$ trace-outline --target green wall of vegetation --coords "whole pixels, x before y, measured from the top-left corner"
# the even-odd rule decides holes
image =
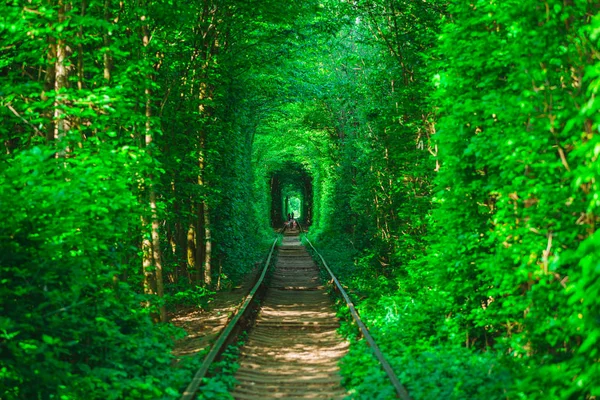
[[[444,398],[593,398],[600,395],[600,288],[598,220],[599,172],[600,10],[596,1],[492,1],[390,0],[257,2],[210,0],[183,5],[169,0],[28,0],[13,0],[0,8],[0,398],[176,398],[191,376],[192,366],[172,371],[170,350],[177,332],[166,320],[181,305],[200,306],[209,295],[239,281],[255,265],[272,236],[274,176],[288,177],[286,192],[294,191],[310,202],[310,235],[326,253],[390,361],[415,399]],[[359,339],[353,340],[350,355],[343,361],[344,380],[358,399],[393,393]]]

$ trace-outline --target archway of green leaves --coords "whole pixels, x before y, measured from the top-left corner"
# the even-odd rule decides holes
[[[312,223],[313,211],[313,181],[312,177],[304,168],[301,164],[293,163],[290,162],[285,164],[280,168],[272,173],[270,178],[271,206],[271,222],[272,226],[277,227],[281,226],[286,219],[287,221],[287,215],[293,213],[294,217],[301,223],[308,226]]]

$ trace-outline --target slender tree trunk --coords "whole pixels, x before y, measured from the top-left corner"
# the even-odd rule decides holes
[[[160,229],[157,208],[157,197],[153,182],[153,175],[149,173],[146,187],[148,192],[150,209],[151,213],[150,234],[150,238],[144,238],[143,245],[144,286],[146,291],[154,286],[156,290],[155,294],[162,298],[164,294],[162,254],[160,244]],[[150,147],[153,141],[151,129],[152,106],[151,99],[151,91],[148,83],[144,91],[145,95],[145,114],[146,118],[145,133],[145,143],[146,149]],[[143,37],[142,39],[144,48],[147,48],[150,39],[148,25],[142,26]],[[161,322],[167,322],[166,309],[164,305],[159,306],[159,317]],[[145,220],[144,229],[148,229],[148,221]],[[153,77],[148,75],[147,80],[150,81]],[[144,16],[141,20],[145,20]],[[151,149],[149,152],[151,156]]]
[[[144,280],[143,283],[145,294],[156,295],[156,282],[154,272],[154,266],[151,235],[147,234],[150,223],[149,219],[145,215],[141,217],[142,229],[144,233],[142,241],[142,254],[143,252],[142,264]]]
[[[103,76],[106,82],[110,82],[111,78],[112,66],[112,62],[111,53],[109,49],[111,43],[109,34],[106,31],[103,36],[104,51],[103,58]],[[104,19],[108,22],[110,22],[111,16],[111,0],[104,0]]]
[[[150,204],[152,215],[152,253],[155,269],[156,281],[157,295],[162,299],[164,296],[163,269],[162,260],[162,253],[160,243],[160,229],[157,210],[156,192],[153,187],[150,190]],[[164,304],[160,306],[160,322],[167,322],[166,309]]]
[[[195,261],[202,264],[200,271],[203,271],[204,283],[206,286],[210,286],[212,282],[211,260],[212,252],[212,240],[209,208],[206,194],[199,205],[199,221],[200,225],[197,229],[203,229],[201,237],[202,241],[196,241],[197,249],[201,249],[201,254],[197,254],[198,259]],[[199,172],[198,183],[201,187],[205,186],[206,162],[206,130],[201,133],[200,153],[199,158]],[[204,109],[202,105],[200,109]]]
[[[197,206],[196,218],[195,235],[194,278],[194,280],[198,286],[203,284],[204,265],[205,253],[205,244],[204,236],[205,232],[204,225],[204,207],[205,203],[203,199]],[[199,185],[201,181],[199,178]]]
[[[169,276],[169,281],[172,283],[178,283],[181,277],[186,275],[187,271],[187,233],[185,229],[185,226],[182,222],[183,218],[181,211],[181,203],[176,201],[173,207],[174,213],[178,216],[168,230],[168,239],[171,246],[173,255],[177,261],[176,266],[173,271]],[[173,183],[172,188],[172,194],[173,198],[177,198],[177,192],[176,187]]]
[[[47,98],[46,92],[55,91],[56,71],[56,38],[49,35],[48,40],[47,67],[44,82],[44,93],[42,97],[45,101]],[[46,128],[46,140],[49,142],[54,140],[55,127],[54,116],[54,112],[51,108],[49,111],[45,111],[45,114],[48,120],[48,124]]]
[[[206,116],[211,114],[210,108],[205,106],[205,102],[212,97],[207,81],[211,65],[217,45],[217,6],[208,0],[203,3],[203,8],[200,14],[197,29],[201,51],[200,56],[202,74],[199,80],[197,98],[199,102],[198,109],[199,115]],[[195,255],[196,277],[197,282],[202,282],[202,276],[204,285],[208,286],[212,285],[212,238],[209,207],[206,193],[198,204],[196,231],[196,250]],[[206,183],[206,171],[207,139],[206,128],[205,125],[199,135],[199,147],[198,162],[199,168],[198,183],[202,188]]]
[[[212,241],[210,223],[210,216],[207,203],[204,207],[204,221],[205,233],[204,237],[205,241],[205,247],[204,270],[204,282],[206,286],[210,286],[212,283]]]
[[[54,84],[55,95],[54,110],[54,131],[53,138],[59,142],[64,139],[70,127],[68,120],[63,109],[67,99],[67,95],[63,92],[68,88],[68,72],[66,64],[67,52],[67,46],[63,31],[58,36],[56,43],[55,77]],[[67,19],[66,11],[67,9],[65,0],[58,0],[58,23],[63,24]],[[63,156],[66,149],[61,149],[58,154]]]
[[[79,90],[83,89],[84,81],[84,61],[83,54],[84,50],[83,45],[83,39],[84,35],[82,26],[80,26],[78,32],[78,38],[79,42],[78,44],[77,67],[77,85]],[[86,13],[86,0],[81,0],[81,17],[84,17]]]
[[[203,281],[204,285],[210,286],[211,282],[211,256],[212,248],[211,237],[210,218],[207,200],[205,195],[198,205],[197,223],[196,232],[196,279],[199,283]],[[199,161],[199,170],[198,183],[201,187],[205,185],[205,177],[206,169],[205,165],[206,141],[206,136],[204,131],[201,135]]]
[[[210,286],[212,282],[211,259],[212,248],[210,220],[207,195],[204,195],[199,207],[199,228],[198,233],[203,227],[202,234],[202,241],[196,243],[198,248],[202,249],[201,254],[197,254],[197,258],[196,262],[202,264],[199,270],[199,279],[201,270],[203,273],[203,281],[205,286]],[[198,162],[199,168],[198,184],[202,187],[206,185],[206,172],[207,140],[206,127],[203,127],[200,133],[199,154]],[[199,86],[199,115],[210,114],[210,109],[203,104],[209,97],[208,90],[208,86],[206,82],[201,82]],[[206,59],[204,65],[205,73],[208,68],[209,59],[208,46],[205,41],[205,55]],[[203,78],[206,79],[206,73]]]
[[[197,267],[196,262],[196,227],[193,222],[189,227],[187,233],[187,263],[188,279],[190,283],[196,283],[196,277],[189,271],[195,271]]]
[[[156,276],[154,273],[154,260],[152,246],[152,234],[148,235],[146,234],[151,224],[150,220],[144,215],[142,218],[144,237],[142,242],[144,285],[144,292],[147,294],[156,294]],[[146,104],[146,120],[144,140],[145,147],[147,147],[151,144],[152,140],[150,129],[151,127],[150,90],[147,86],[145,90]],[[143,27],[143,46],[146,47],[149,42],[148,31],[147,27]],[[150,184],[146,183],[146,191],[152,191],[153,189],[149,188]]]

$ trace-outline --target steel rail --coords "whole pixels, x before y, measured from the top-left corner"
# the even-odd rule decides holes
[[[262,284],[266,275],[274,250],[279,238],[276,238],[273,242],[269,254],[259,278],[254,286],[225,328],[205,358],[202,364],[181,397],[180,400],[189,400],[193,399],[197,392],[200,385],[210,366],[218,355],[223,351],[226,344],[230,338],[236,326],[248,308],[250,304],[254,299],[259,288]]]
[[[325,260],[312,243],[305,235],[304,237],[315,253],[320,259],[335,285],[343,297],[351,313],[363,336],[367,341],[388,377],[395,389],[398,397],[403,400],[412,400],[405,387],[404,387],[372,337],[368,329],[362,321],[350,298],[340,283],[327,264]],[[299,224],[300,231],[304,231]]]

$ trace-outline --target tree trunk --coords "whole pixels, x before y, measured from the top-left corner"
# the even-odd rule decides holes
[[[205,244],[204,242],[205,247],[204,270],[204,282],[207,287],[210,287],[212,283],[212,268],[211,264],[212,258],[212,243],[210,223],[210,216],[207,204],[204,204],[204,224],[205,232],[204,236]]]
[[[103,76],[107,83],[111,81],[112,60],[111,53],[109,49],[111,43],[109,34],[106,31],[103,36],[104,51],[103,58]],[[111,0],[105,0],[104,5],[104,19],[108,22],[110,22],[111,16],[110,7],[111,9]]]
[[[146,291],[153,286],[155,286],[158,297],[162,299],[164,295],[162,256],[160,244],[160,225],[158,220],[157,203],[157,198],[153,180],[153,174],[149,173],[146,186],[149,199],[151,224],[150,233],[150,240],[146,236],[143,243],[144,286]],[[152,107],[151,100],[151,91],[148,83],[144,91],[145,95],[145,114],[146,118],[145,129],[145,138],[144,143],[147,148],[151,146],[153,139],[151,128]],[[143,35],[142,39],[144,48],[147,48],[149,41],[149,30],[147,25],[143,25],[142,29]],[[166,307],[162,304],[159,308],[159,318],[161,322],[166,322]],[[148,229],[147,220],[144,225],[144,229]],[[146,80],[151,81],[153,76],[148,76]],[[151,150],[148,150],[149,155],[151,156]],[[143,22],[146,17],[142,17]]]
[[[79,41],[78,45],[77,66],[77,85],[79,90],[83,89],[84,81],[84,66],[83,51],[84,53],[83,44],[83,39],[84,35],[82,26],[80,26],[78,32],[78,39]],[[81,0],[81,17],[84,17],[86,13],[86,0]]]
[[[47,99],[46,93],[55,90],[56,72],[56,38],[49,35],[48,40],[47,67],[44,82],[44,93],[42,96],[43,101]],[[47,142],[50,142],[54,140],[55,126],[54,119],[54,111],[51,109],[43,112],[48,120],[48,124],[46,128],[46,133],[45,133]]]
[[[198,107],[198,112],[201,117],[210,116],[211,112],[210,108],[204,103],[212,98],[211,89],[207,82],[213,57],[217,50],[217,7],[210,1],[205,1],[199,19],[197,30],[200,46],[200,68],[202,72],[199,78],[197,98],[199,102]],[[209,208],[207,197],[207,193],[204,193],[202,200],[198,202],[196,229],[195,273],[197,282],[202,282],[206,286],[210,286],[212,282],[212,239]],[[206,183],[206,173],[207,137],[206,126],[203,126],[199,134],[198,166],[199,164],[198,185],[202,188]]]
[[[68,86],[68,72],[66,63],[67,53],[67,46],[63,31],[59,35],[56,41],[55,79],[54,80],[55,99],[54,106],[54,128],[53,139],[59,142],[64,139],[70,127],[69,122],[65,115],[63,108],[68,98],[64,92]],[[67,9],[65,0],[58,0],[58,23],[63,24],[67,19],[66,11]],[[62,147],[57,154],[63,156],[67,149]]]
[[[144,233],[142,241],[142,267],[144,279],[143,284],[145,294],[153,295],[156,294],[156,282],[154,272],[152,245],[151,235],[147,234],[150,223],[149,219],[145,216],[141,216],[142,230]]]
[[[197,205],[196,218],[195,233],[194,237],[195,241],[194,266],[194,280],[197,285],[202,285],[203,281],[203,265],[205,256],[204,255],[205,249],[204,242],[204,201],[202,201]],[[199,178],[199,185],[201,181]]]
[[[162,253],[160,245],[160,230],[157,212],[156,192],[152,186],[150,189],[150,205],[152,213],[152,253],[155,269],[157,294],[161,300],[164,296],[163,269],[162,262]],[[161,304],[159,310],[161,322],[166,322],[167,320],[165,304]]]
[[[212,248],[211,237],[210,218],[206,195],[205,195],[198,205],[197,223],[196,230],[196,255],[195,259],[196,265],[196,280],[198,283],[202,282],[202,276],[204,285],[211,286],[211,256]],[[203,133],[201,143],[201,148],[199,160],[199,172],[198,183],[201,187],[205,185],[204,175],[205,173],[205,157],[204,153],[205,143],[205,136]]]
[[[187,263],[188,279],[190,283],[196,283],[196,277],[190,271],[195,271],[197,267],[196,262],[196,227],[193,222],[189,227],[187,233]]]

